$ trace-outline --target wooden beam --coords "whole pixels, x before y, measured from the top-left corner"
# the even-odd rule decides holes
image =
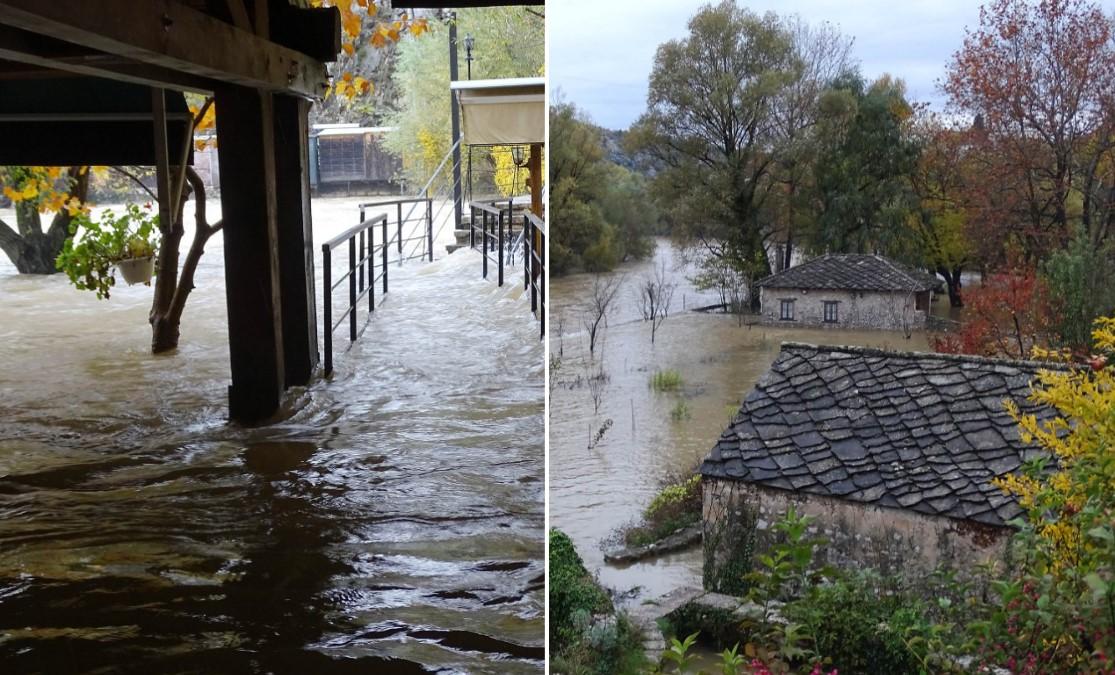
[[[304,386],[310,382],[318,361],[314,259],[308,162],[309,102],[292,96],[274,95],[277,217],[286,386]]]
[[[98,77],[158,87],[209,94],[215,88],[215,82],[193,74],[140,63],[114,55],[87,49],[59,40],[0,24],[0,59],[26,64],[37,68]]]
[[[284,366],[276,210],[274,127],[272,96],[268,93],[240,87],[220,87],[216,93],[218,145],[231,374],[232,384],[229,389],[230,419],[250,423],[264,421],[277,411],[284,388]]]
[[[139,3],[128,0],[0,0],[0,23],[151,65],[232,84],[311,97],[321,97],[329,84],[324,64],[304,54],[274,43],[173,0],[149,0]]]

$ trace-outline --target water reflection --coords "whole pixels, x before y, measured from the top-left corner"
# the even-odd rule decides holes
[[[521,296],[478,278],[478,261],[467,251],[431,265],[391,269],[392,292],[359,343],[338,357],[335,380],[299,391],[281,423],[256,430],[224,423],[227,373],[220,246],[206,253],[183,327],[183,343],[176,356],[154,357],[147,353],[149,287],[119,287],[108,304],[76,293],[60,277],[24,278],[0,267],[0,388],[6,408],[0,434],[0,659],[4,672],[538,672],[543,658],[542,575],[542,347]],[[328,201],[315,221],[340,228],[352,218],[332,218]]]

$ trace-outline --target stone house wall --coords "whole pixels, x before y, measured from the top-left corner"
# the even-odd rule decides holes
[[[793,504],[797,513],[811,516],[813,520],[809,535],[827,540],[818,550],[818,564],[827,564],[846,569],[874,569],[884,573],[898,573],[909,577],[928,573],[939,567],[951,568],[961,573],[983,563],[1005,559],[1011,529],[945,517],[935,517],[911,511],[762,486],[744,482],[706,477],[703,481],[703,524],[706,542],[719,540],[714,535],[731,517],[738,518],[746,512],[755,519],[755,554],[764,551],[775,541],[773,526]]]
[[[924,328],[926,321],[926,312],[916,309],[917,294],[912,292],[849,291],[791,288],[771,288],[761,287],[760,291],[761,319],[763,323],[792,326],[801,325],[840,328],[899,330],[911,330]],[[838,303],[837,323],[825,323],[824,318],[824,301],[834,301]],[[794,321],[780,320],[782,299],[794,299]]]

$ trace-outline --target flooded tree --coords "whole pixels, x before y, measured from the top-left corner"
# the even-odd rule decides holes
[[[657,330],[668,316],[673,297],[677,284],[668,278],[665,261],[661,261],[652,273],[643,278],[638,288],[638,296],[640,311],[644,321],[649,321],[651,325],[651,340],[653,345]]]
[[[58,271],[54,263],[69,236],[73,219],[81,214],[89,189],[89,167],[47,167],[10,166],[0,168],[0,183],[5,197],[13,203],[16,218],[15,229],[0,218],[0,247],[21,274],[52,274]],[[49,226],[43,230],[42,214],[51,211],[55,212]]]
[[[791,35],[774,14],[760,16],[730,0],[703,7],[689,22],[686,37],[664,43],[658,48],[649,84],[647,110],[631,130],[631,146],[647,153],[663,167],[652,182],[660,203],[669,206],[669,216],[675,224],[675,233],[758,278],[769,274],[770,267],[764,248],[765,229],[759,211],[773,189],[775,135],[773,100],[799,74]]]
[[[593,276],[593,281],[587,301],[587,305],[581,316],[582,323],[588,333],[590,354],[594,354],[600,336],[602,326],[606,325],[606,318],[617,296],[623,277],[603,274],[597,274]]]

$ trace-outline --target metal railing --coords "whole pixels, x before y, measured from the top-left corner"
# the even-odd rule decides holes
[[[388,212],[384,217],[390,213],[390,207],[395,206],[395,223],[393,239],[396,243],[398,257],[395,262],[401,263],[407,260],[426,258],[433,261],[433,226],[434,220],[433,199],[426,197],[406,198],[362,203],[358,205],[361,222],[364,222],[367,209],[373,208],[378,209],[387,208]],[[414,234],[404,237],[404,226],[419,223],[424,226]],[[426,206],[417,216],[413,215],[415,210],[421,203]],[[403,207],[409,203],[410,207],[404,217]],[[413,244],[404,255],[404,248],[409,244]]]
[[[498,271],[498,286],[504,285],[504,266],[515,264],[512,252],[517,250],[516,237],[514,231],[513,202],[509,200],[489,203],[475,202],[470,204],[470,247],[475,249],[478,245],[482,254],[482,277],[488,278],[489,262],[495,265]]]
[[[546,237],[546,229],[544,221],[529,211],[523,218],[523,235],[524,289],[530,292],[532,312],[539,321],[540,329],[540,338],[544,338],[546,330]]]
[[[370,317],[375,309],[375,284],[382,279],[382,291],[385,296],[388,291],[388,251],[390,244],[387,234],[387,217],[384,213],[365,221],[362,208],[360,223],[322,244],[323,270],[324,354],[324,371],[327,376],[333,372],[333,334],[348,318],[350,345],[358,338],[357,313],[358,303],[367,295],[369,299],[368,312]],[[346,280],[348,281],[348,306],[335,324],[332,320],[332,292]],[[334,282],[332,278],[332,251],[344,243],[348,244],[348,270]],[[378,225],[382,228],[381,243],[377,246],[373,244],[374,229]],[[375,254],[378,250],[381,254],[382,266],[379,275],[375,275]],[[365,285],[365,265],[367,273],[367,284]]]
[[[470,248],[479,249],[482,257],[482,276],[487,279],[490,265],[495,265],[497,272],[497,284],[503,286],[505,279],[505,268],[519,266],[518,258],[521,252],[521,268],[523,272],[523,289],[530,292],[532,312],[540,323],[540,336],[545,336],[546,296],[545,286],[546,272],[545,266],[546,230],[544,221],[529,211],[518,216],[514,214],[514,201],[510,200],[489,203],[479,202],[470,203]],[[516,236],[516,223],[519,227]]]

